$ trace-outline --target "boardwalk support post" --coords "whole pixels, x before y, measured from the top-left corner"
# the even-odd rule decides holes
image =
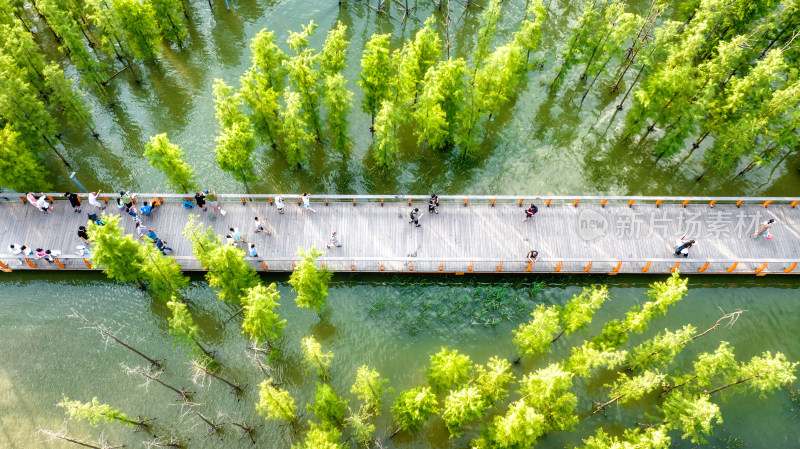
[[[768,264],[768,262],[764,262],[761,266],[755,269],[755,273],[762,273],[766,268]]]
[[[682,207],[684,208],[689,204],[691,200],[686,200],[682,203]]]
[[[497,269],[498,273],[500,271],[502,271],[503,263],[501,260],[500,262]]]
[[[607,199],[603,199],[601,202],[601,207],[604,207],[607,201]]]
[[[84,258],[83,260],[87,268],[92,269],[92,265],[91,264],[88,260],[89,259]]]
[[[526,272],[530,272],[531,271],[533,266],[533,262],[529,262],[529,263],[526,269]]]
[[[736,203],[736,207],[739,208],[740,208],[740,207],[744,202],[744,200],[740,200]]]
[[[656,208],[659,208],[661,203],[664,201],[660,199],[658,200],[657,200],[655,204]]]
[[[768,200],[764,202],[763,205],[764,208],[768,207],[769,204],[772,203],[772,200]]]
[[[635,201],[636,200],[632,199],[629,202],[628,207],[631,208]]]

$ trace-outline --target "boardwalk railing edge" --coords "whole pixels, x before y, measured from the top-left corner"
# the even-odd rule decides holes
[[[794,208],[800,201],[800,197],[759,197],[737,196],[730,197],[722,196],[717,197],[709,196],[628,196],[610,195],[606,196],[596,195],[551,195],[532,194],[528,195],[439,195],[440,201],[471,202],[516,202],[522,204],[529,201],[552,201],[561,202],[590,201],[594,202],[613,201],[627,202],[632,205],[631,201],[676,203],[686,204],[703,202],[736,203],[740,201],[744,203],[753,204],[769,202],[788,203]],[[431,197],[427,195],[354,195],[332,194],[312,194],[311,198],[312,202],[317,203],[329,201],[342,202],[348,202],[361,200],[378,202],[383,201],[399,202],[427,200]],[[286,200],[300,200],[301,194],[241,194],[216,194],[220,199],[232,202],[265,200],[270,201],[279,195]],[[195,195],[189,194],[165,193],[144,193],[135,193],[135,197],[139,199],[159,198],[169,200],[193,199]],[[7,201],[25,200],[26,193],[0,192],[0,199]],[[61,193],[51,193],[43,193],[54,200],[66,200]],[[102,193],[99,198],[115,199],[119,197],[119,193]],[[88,194],[78,193],[79,197],[87,198]]]

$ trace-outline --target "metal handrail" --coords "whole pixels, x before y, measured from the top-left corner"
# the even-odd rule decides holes
[[[635,201],[653,202],[660,201],[669,203],[676,202],[700,202],[713,201],[726,203],[742,201],[751,202],[789,202],[800,201],[800,197],[753,197],[745,196],[723,197],[697,196],[627,196],[611,195],[607,196],[593,195],[496,195],[439,195],[440,201],[490,201],[513,202],[536,200],[545,201],[549,200],[554,201]],[[366,194],[362,195],[324,194],[312,194],[312,202],[318,202],[326,200],[339,201],[366,200],[385,201],[429,200],[429,195],[380,195]],[[268,200],[280,195],[286,200],[295,200],[300,198],[301,194],[217,194],[218,198],[236,201],[259,199]],[[192,194],[159,193],[146,193],[135,193],[136,198],[164,198],[173,199],[194,198]],[[25,197],[26,193],[0,192],[0,198],[15,199]],[[55,200],[64,199],[63,193],[44,193],[45,196],[50,196]],[[119,198],[119,193],[104,193],[99,198]],[[89,194],[83,193],[77,193],[79,197],[86,198]]]

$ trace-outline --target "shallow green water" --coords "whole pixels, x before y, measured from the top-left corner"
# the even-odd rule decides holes
[[[730,174],[711,173],[698,185],[692,179],[702,171],[700,150],[681,166],[681,156],[655,164],[648,145],[619,141],[621,114],[613,114],[618,96],[592,93],[581,106],[578,68],[569,74],[560,92],[549,96],[543,86],[555,73],[556,58],[580,9],[580,1],[552,0],[542,56],[548,58],[541,72],[532,72],[519,90],[519,98],[498,116],[477,156],[465,161],[454,151],[420,153],[410,129],[403,129],[403,150],[396,170],[376,170],[370,154],[369,117],[358,109],[361,93],[356,83],[361,49],[372,32],[391,33],[396,47],[419,25],[380,18],[362,2],[349,2],[341,9],[333,1],[232,1],[231,13],[217,0],[211,13],[205,0],[191,2],[188,46],[181,51],[166,49],[162,59],[142,69],[143,84],[137,87],[125,72],[111,86],[119,105],[110,111],[90,97],[102,141],[75,132],[65,137],[68,156],[88,189],[166,191],[165,179],[141,157],[144,143],[154,134],[167,132],[171,140],[184,148],[203,185],[221,192],[239,192],[243,188],[216,167],[213,151],[217,130],[210,87],[216,77],[238,87],[238,78],[249,65],[249,39],[264,26],[275,31],[280,42],[312,18],[320,26],[311,44],[318,49],[336,19],[348,25],[352,43],[346,74],[357,103],[350,117],[353,149],[346,157],[315,148],[309,165],[298,171],[288,169],[281,154],[258,149],[260,181],[252,187],[254,192],[410,193],[553,194],[797,195],[799,158],[795,154],[774,170],[762,167],[733,182]],[[64,395],[87,402],[94,396],[131,414],[156,418],[156,433],[180,435],[193,448],[252,447],[228,424],[223,440],[204,436],[207,429],[196,417],[186,416],[169,391],[126,374],[119,364],[140,365],[141,360],[68,317],[71,308],[118,331],[135,346],[153,356],[168,359],[164,381],[196,391],[201,412],[220,421],[231,419],[260,425],[256,435],[259,447],[287,447],[293,440],[288,431],[257,416],[253,406],[261,373],[248,357],[247,343],[234,320],[224,328],[221,323],[233,312],[197,277],[190,293],[203,340],[221,355],[225,375],[249,386],[239,399],[217,381],[194,382],[184,348],[174,348],[166,327],[166,308],[133,288],[111,284],[100,274],[16,274],[0,276],[0,448],[69,447],[64,443],[49,444],[36,437],[36,428],[63,429],[78,439],[95,440],[103,433],[110,443],[140,448],[146,435],[109,423],[92,430],[86,423],[68,422],[57,404]],[[347,397],[357,367],[365,363],[377,368],[397,391],[423,384],[428,356],[443,346],[456,348],[484,364],[492,354],[512,358],[511,333],[531,307],[540,302],[562,304],[588,283],[610,281],[612,301],[599,311],[593,324],[578,334],[559,340],[550,356],[524,363],[514,371],[517,376],[567,355],[569,348],[597,332],[604,320],[621,316],[631,305],[643,300],[646,287],[656,277],[536,278],[534,282],[514,277],[337,277],[331,289],[330,308],[321,321],[314,313],[296,308],[283,275],[263,279],[278,282],[283,298],[280,312],[289,320],[284,342],[286,361],[274,364],[274,373],[303,405],[313,394],[314,382],[300,368],[299,339],[311,333],[335,354],[331,377],[334,388]],[[697,352],[713,349],[721,338],[733,343],[741,360],[766,350],[783,351],[790,360],[800,360],[798,282],[794,277],[693,277],[688,297],[631,345],[662,330],[689,323],[705,330],[725,311],[748,309],[733,329],[721,329],[686,349],[677,366],[686,367]],[[712,447],[797,447],[800,441],[799,407],[783,391],[764,399],[748,394],[717,399],[725,420],[709,443]],[[639,406],[610,409],[608,417],[587,418],[574,432],[549,435],[538,447],[557,448],[576,444],[598,424],[614,432],[643,420],[650,408]],[[465,447],[473,434],[451,441],[439,419],[417,435],[398,434],[386,447],[428,448]],[[477,25],[475,10],[461,16],[453,36],[455,57],[469,54]],[[524,1],[507,1],[497,42],[505,40],[518,25]],[[581,411],[604,397],[603,379],[575,387]],[[49,164],[56,189],[74,189],[62,167],[54,161]],[[388,405],[378,423],[377,435],[384,440],[390,432]],[[432,12],[432,1],[416,3],[415,15],[422,20]],[[631,8],[642,10],[649,2],[631,1]]]
[[[683,154],[657,164],[650,149],[654,141],[620,140],[622,115],[614,107],[624,95],[625,83],[618,94],[608,95],[610,83],[601,80],[581,105],[585,82],[578,81],[580,66],[569,72],[560,92],[548,94],[547,86],[561,61],[557,57],[568,39],[569,27],[581,12],[581,2],[569,0],[548,0],[550,15],[545,27],[543,49],[537,56],[546,60],[541,71],[532,71],[518,89],[518,98],[496,117],[475,157],[463,160],[459,150],[427,151],[423,156],[409,125],[401,129],[401,156],[395,170],[376,169],[371,153],[370,117],[360,110],[362,92],[357,82],[363,45],[373,33],[392,33],[392,45],[399,48],[421,23],[410,19],[401,24],[396,9],[391,20],[359,2],[348,2],[340,9],[335,1],[232,1],[232,11],[224,11],[223,2],[216,0],[213,14],[205,1],[191,1],[188,45],[182,50],[167,47],[159,61],[140,68],[143,85],[137,86],[126,71],[114,80],[111,89],[119,104],[111,111],[89,95],[102,141],[94,141],[90,135],[77,133],[66,136],[66,153],[78,171],[78,177],[88,189],[151,191],[168,191],[164,178],[141,157],[144,145],[153,134],[165,132],[173,142],[183,147],[203,186],[232,194],[244,188],[217,167],[213,151],[218,130],[213,110],[212,83],[217,77],[238,88],[240,75],[250,66],[249,40],[264,27],[274,31],[281,47],[288,52],[285,40],[290,30],[297,31],[311,20],[320,25],[310,44],[319,50],[327,32],[340,19],[347,27],[351,45],[345,75],[355,96],[350,129],[353,146],[348,156],[338,155],[327,146],[310,150],[310,163],[300,171],[288,168],[281,154],[261,146],[257,151],[259,181],[251,187],[255,193],[293,192],[362,193],[427,193],[432,189],[442,194],[594,194],[795,195],[800,181],[800,158],[796,153],[775,169],[763,166],[734,181],[731,173],[711,173],[698,185],[693,180],[702,170],[702,149],[681,165]],[[470,57],[478,24],[476,7],[462,15],[463,8],[453,1],[452,56]],[[495,43],[505,42],[523,19],[524,0],[504,2],[504,14]],[[50,166],[56,189],[75,189],[63,167],[54,159]],[[410,1],[420,21],[434,13],[433,1]],[[631,10],[644,11],[650,2],[639,0],[629,2]]]
[[[84,422],[67,422],[58,404],[63,395],[86,402],[95,396],[131,415],[154,417],[156,434],[174,433],[195,448],[251,447],[250,441],[240,440],[234,427],[226,425],[223,441],[205,434],[208,428],[194,416],[183,416],[174,394],[157,385],[143,386],[142,378],[127,375],[121,365],[142,366],[143,360],[114,344],[105,345],[100,335],[69,316],[73,308],[89,319],[103,323],[150,356],[166,359],[165,382],[196,392],[195,399],[202,414],[222,421],[231,419],[259,425],[256,436],[259,447],[287,447],[294,441],[287,429],[264,421],[254,410],[257,385],[264,377],[248,355],[246,338],[240,334],[239,320],[223,325],[233,309],[217,301],[202,279],[195,279],[189,292],[203,341],[220,355],[225,376],[249,386],[238,399],[221,382],[194,380],[184,347],[173,348],[167,329],[165,306],[133,288],[109,284],[100,274],[11,274],[0,283],[0,340],[3,344],[0,372],[0,448],[46,447],[35,435],[38,426],[54,430],[64,427],[71,436],[90,441],[104,434],[110,443],[139,448],[147,436],[119,425],[103,424],[93,430]],[[629,307],[644,300],[646,285],[659,277],[569,278],[475,277],[337,277],[332,285],[329,309],[320,321],[313,312],[296,307],[284,276],[264,277],[265,282],[277,281],[282,295],[280,312],[288,321],[285,337],[280,344],[286,358],[272,365],[273,374],[294,396],[299,405],[313,397],[314,377],[301,369],[299,340],[313,334],[334,355],[330,384],[353,403],[357,400],[349,393],[357,367],[365,363],[379,370],[397,391],[425,384],[423,371],[429,356],[443,345],[469,354],[475,363],[485,363],[491,355],[514,358],[510,332],[525,318],[524,313],[537,303],[562,304],[587,283],[608,281],[612,297],[588,328],[559,340],[550,354],[514,367],[516,377],[564,357],[572,346],[597,333],[605,320],[622,316]],[[697,353],[715,348],[722,339],[736,347],[737,359],[745,360],[766,350],[783,351],[790,360],[800,360],[796,282],[795,278],[696,277],[691,280],[689,295],[664,318],[653,321],[647,333],[632,338],[632,346],[662,330],[693,324],[700,330],[710,327],[724,311],[747,310],[733,328],[719,328],[686,348],[677,360],[677,367],[687,367]],[[785,389],[764,399],[748,393],[713,398],[722,408],[724,423],[718,426],[710,447],[795,447],[798,443],[800,409]],[[538,447],[555,448],[576,444],[598,425],[614,432],[642,421],[654,408],[641,404],[609,408],[608,417],[596,416],[584,420],[574,432],[548,435]],[[468,431],[463,439],[451,441],[440,419],[414,436],[401,432],[386,447],[424,448],[465,447],[474,434]],[[578,411],[589,410],[591,403],[607,396],[602,384],[612,379],[608,375],[574,387],[579,399]],[[519,310],[491,325],[474,321],[475,311],[488,310],[509,299]],[[388,411],[389,397],[375,434],[384,440],[391,431]],[[418,319],[420,315],[441,313],[441,319]],[[415,304],[413,310],[400,311],[403,302]],[[720,442],[725,439],[746,444],[741,446]],[[693,447],[678,442],[674,447]]]

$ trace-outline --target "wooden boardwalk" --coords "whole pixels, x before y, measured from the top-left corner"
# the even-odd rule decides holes
[[[297,205],[297,195],[284,195],[285,213],[280,215],[268,199],[273,195],[250,195],[245,202],[237,195],[220,195],[228,215],[213,217],[211,212],[183,208],[178,195],[160,195],[166,202],[142,221],[157,232],[173,249],[172,255],[187,270],[203,270],[192,257],[191,246],[180,234],[189,215],[194,213],[223,236],[230,227],[239,227],[248,243],[255,243],[260,257],[247,259],[259,271],[291,271],[298,247],[315,246],[326,254],[319,261],[334,271],[484,273],[510,272],[563,273],[667,273],[676,269],[684,273],[732,273],[756,275],[771,273],[800,274],[800,207],[796,198],[742,198],[534,197],[442,196],[439,214],[428,214],[426,196],[312,196],[314,213]],[[75,231],[95,209],[84,200],[82,214],[74,213],[68,203],[54,195],[55,211],[44,215],[31,205],[20,201],[19,194],[0,194],[0,268],[7,270],[57,269],[88,270],[90,260],[74,254],[79,241]],[[9,243],[62,251],[57,264],[35,259],[24,261],[8,253]],[[687,258],[673,256],[674,242],[682,236],[698,240]],[[749,238],[759,222],[774,218],[773,239]],[[273,235],[254,233],[253,217],[260,216]],[[532,201],[539,207],[539,214],[523,223],[524,210]],[[423,212],[418,228],[409,223],[410,208],[417,207]],[[336,230],[343,247],[326,248],[331,232]],[[530,249],[539,251],[540,261],[531,265],[525,257]],[[134,221],[125,214],[121,222],[128,233],[134,233]],[[111,196],[105,214],[119,214]],[[138,194],[137,203],[159,194]]]

